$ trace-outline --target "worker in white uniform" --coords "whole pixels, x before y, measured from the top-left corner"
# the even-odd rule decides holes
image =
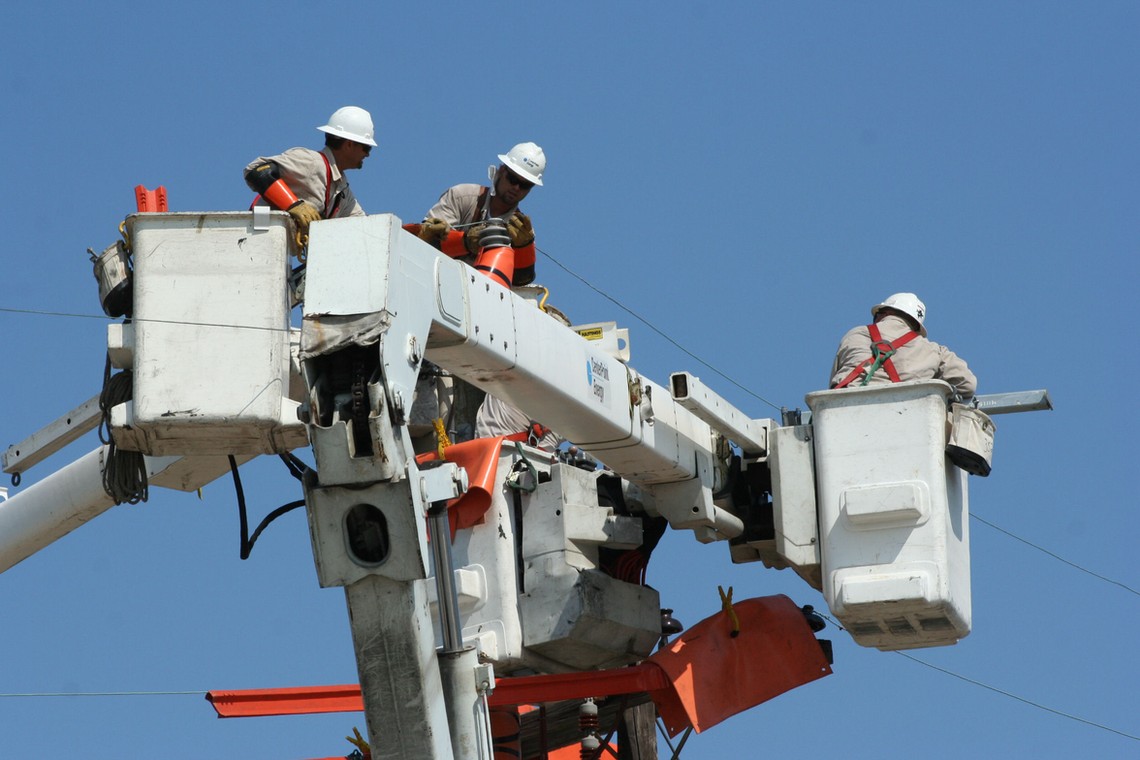
[[[475,223],[498,219],[505,223],[514,253],[514,267],[511,285],[517,287],[529,284],[535,277],[535,238],[531,220],[519,207],[534,186],[541,186],[547,159],[541,147],[532,142],[522,142],[498,157],[500,164],[488,166],[489,187],[471,183],[449,187],[428,212],[419,228],[419,237],[448,255],[473,264],[480,247],[479,239],[483,226]],[[432,446],[425,423],[425,415],[438,414],[454,441],[527,432],[531,441],[552,449],[558,447],[559,439],[546,428],[530,419],[519,410],[428,364],[420,374],[413,409],[411,430],[417,450]]]
[[[376,143],[373,122],[369,112],[356,106],[347,106],[334,111],[326,124],[316,128],[325,134],[325,147],[320,151],[302,147],[292,148],[276,156],[260,157],[246,166],[244,175],[247,185],[277,209],[287,211],[293,218],[302,234],[307,233],[308,225],[316,220],[365,215],[343,174],[346,170],[360,169]]]
[[[465,226],[495,218],[505,222],[515,254],[513,287],[531,283],[535,276],[535,237],[530,218],[519,209],[519,205],[534,186],[541,186],[547,160],[543,150],[532,141],[514,145],[506,154],[499,154],[500,165],[487,168],[491,185],[460,184],[447,189],[427,214],[420,228],[419,236],[452,257],[463,258],[471,263],[479,250],[479,236],[482,226]],[[459,225],[465,225],[459,229],[452,228]]]
[[[832,366],[830,388],[857,387],[915,380],[938,379],[948,383],[963,402],[970,400],[976,392],[977,380],[964,361],[948,348],[927,339],[927,331],[925,327],[926,307],[914,293],[896,293],[871,308],[873,323],[851,329],[842,339]]]

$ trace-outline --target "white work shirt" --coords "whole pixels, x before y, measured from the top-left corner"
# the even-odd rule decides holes
[[[259,158],[247,165],[246,172],[263,163],[271,161],[277,164],[281,177],[298,199],[309,202],[320,211],[323,219],[365,215],[342,172],[338,168],[331,150],[327,146],[320,151],[302,147],[292,148],[279,155]],[[331,183],[327,182],[331,173]]]
[[[964,360],[945,347],[919,335],[897,349],[891,360],[902,381],[937,379],[947,382],[964,401],[973,397],[977,388],[977,379]],[[833,388],[866,360],[872,357],[872,343],[867,324],[852,329],[842,339],[833,364],[829,387]],[[889,314],[877,323],[883,341],[892,342],[911,330],[905,319]],[[886,370],[880,366],[867,385],[888,384],[892,382]],[[859,387],[864,376],[860,375],[846,387]]]
[[[485,200],[480,218],[476,220],[476,212],[481,191],[490,190],[478,184],[460,184],[449,188],[443,193],[437,202],[424,217],[441,219],[451,225],[465,224],[477,221],[483,221],[491,218],[489,209],[491,198],[488,194]],[[509,220],[518,208],[516,205],[497,217],[505,221]]]
[[[479,438],[509,435],[530,430],[531,420],[518,409],[487,393],[479,409],[476,418],[475,436]],[[551,430],[535,445],[551,451],[556,450],[563,439]]]

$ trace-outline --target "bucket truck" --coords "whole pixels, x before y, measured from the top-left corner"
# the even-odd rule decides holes
[[[193,490],[225,473],[228,461],[310,446],[317,465],[303,474],[303,491],[319,584],[345,590],[373,758],[490,758],[495,737],[490,713],[514,690],[534,696],[523,679],[586,674],[595,684],[539,693],[602,694],[601,675],[626,666],[655,668],[635,689],[650,692],[672,730],[702,727],[831,671],[804,612],[784,597],[726,606],[695,638],[654,654],[663,637],[660,599],[640,577],[661,529],[687,530],[701,543],[726,545],[734,561],[792,569],[817,590],[857,643],[886,650],[953,644],[971,631],[967,475],[946,456],[949,385],[936,381],[809,394],[810,421],[749,418],[687,372],[675,373],[663,387],[638,373],[597,325],[580,333],[549,316],[535,301],[425,244],[388,214],[314,222],[302,253],[287,214],[256,208],[250,212],[142,213],[128,217],[115,271],[131,279],[129,319],[108,325],[108,361],[130,379],[130,392],[96,399],[5,452],[4,470],[17,476],[102,418],[112,442],[0,504],[0,572],[147,484]],[[407,428],[419,375],[428,361],[539,420],[605,467],[587,467],[522,440],[478,439],[417,455]],[[677,686],[698,656],[716,681],[720,662],[748,686],[713,708],[710,683]],[[1036,393],[992,402],[990,413],[1047,406],[1047,395]],[[297,278],[291,261],[305,255],[301,327],[290,324]],[[786,675],[771,675],[764,658],[776,658]],[[138,458],[131,469],[119,461],[127,452]],[[781,647],[755,644],[762,634]]]

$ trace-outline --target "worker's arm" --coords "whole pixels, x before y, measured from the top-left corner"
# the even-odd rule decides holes
[[[248,186],[263,197],[275,208],[287,211],[293,217],[302,231],[306,230],[309,224],[321,218],[320,210],[306,201],[299,199],[281,176],[277,162],[267,161],[250,167],[245,173],[245,179]]]
[[[968,401],[975,395],[977,388],[977,378],[964,361],[948,348],[939,346],[940,355],[939,378],[950,384],[963,401]]]
[[[834,388],[867,359],[871,357],[869,332],[865,326],[859,326],[849,331],[843,338],[837,350],[830,377],[829,388]]]
[[[437,219],[452,225],[471,222],[475,219],[480,196],[485,188],[476,184],[461,184],[450,187],[442,193],[439,199],[425,215],[425,220]],[[442,252],[453,258],[461,258],[465,256],[478,254],[479,249],[478,240],[481,227],[475,226],[459,230],[451,229],[439,238],[437,246]]]
[[[279,166],[274,161],[267,161],[253,167],[245,172],[245,179],[248,186],[263,197],[277,209],[286,210],[291,206],[299,201],[292,189],[282,180]]]

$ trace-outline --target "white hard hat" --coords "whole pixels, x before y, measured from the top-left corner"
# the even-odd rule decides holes
[[[872,307],[871,312],[872,318],[876,317],[879,311],[884,308],[890,308],[906,314],[913,318],[918,323],[920,335],[926,336],[927,332],[924,323],[926,312],[926,308],[922,301],[913,293],[904,292],[891,295],[882,302]]]
[[[515,145],[508,153],[498,155],[499,160],[512,171],[521,177],[532,182],[536,185],[542,186],[542,176],[546,167],[546,158],[542,149],[533,142],[526,142]]]
[[[318,127],[319,131],[356,142],[375,147],[373,122],[369,112],[361,108],[353,106],[346,106],[335,111],[330,117],[326,125]]]

